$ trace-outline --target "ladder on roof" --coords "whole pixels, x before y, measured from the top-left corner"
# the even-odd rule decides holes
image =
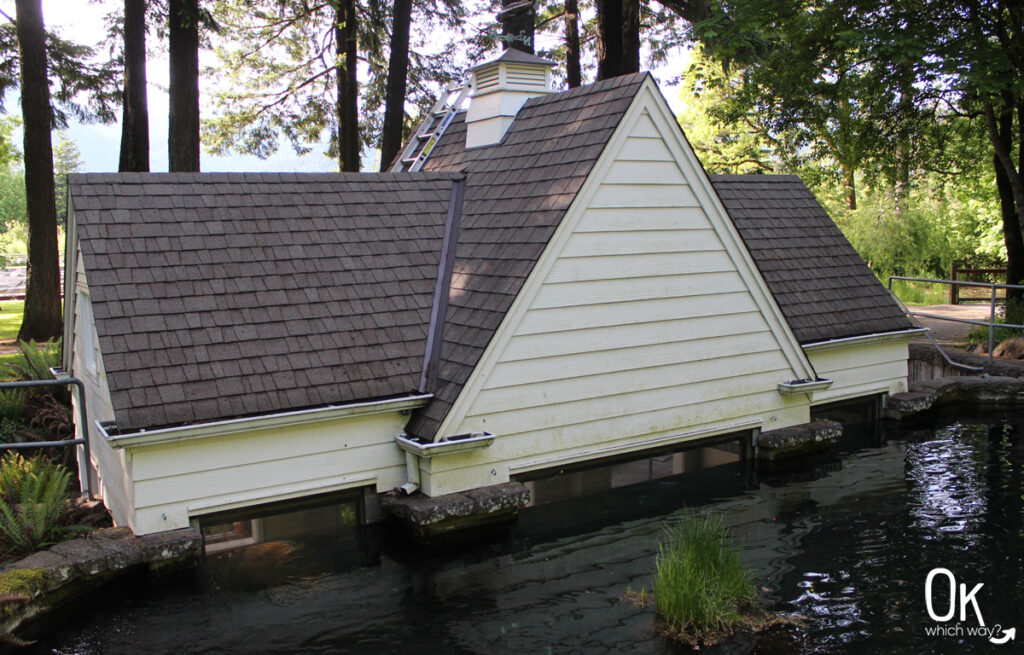
[[[425,161],[445,132],[460,109],[469,91],[469,85],[456,82],[448,83],[444,92],[415,133],[395,168],[395,172],[415,172],[421,169]]]

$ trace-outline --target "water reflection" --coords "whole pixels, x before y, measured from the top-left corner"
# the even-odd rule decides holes
[[[759,641],[742,636],[712,652],[815,653],[988,652],[988,643],[977,639],[928,637],[922,581],[932,567],[946,566],[965,582],[986,584],[978,598],[988,624],[1014,625],[1024,607],[1021,581],[1024,522],[1021,466],[1024,462],[1019,419],[979,422],[960,418],[937,429],[851,432],[834,457],[817,461],[811,471],[774,472],[769,484],[755,480],[738,460],[677,474],[675,458],[648,464],[648,475],[658,470],[672,475],[616,488],[611,482],[628,478],[608,472],[539,489],[539,498],[562,498],[527,509],[507,540],[466,550],[432,554],[386,547],[374,530],[354,530],[307,540],[280,539],[298,550],[266,553],[269,568],[287,571],[285,578],[246,586],[237,564],[233,575],[201,574],[160,586],[126,585],[96,601],[97,609],[47,627],[35,652],[80,653],[186,652],[191,653],[670,653],[679,650],[654,630],[651,610],[620,601],[627,588],[650,587],[654,558],[665,525],[695,508],[720,513],[735,535],[771,606],[807,617],[802,628],[778,630]],[[597,486],[586,498],[572,497],[562,487]],[[646,474],[634,465],[631,481]]]

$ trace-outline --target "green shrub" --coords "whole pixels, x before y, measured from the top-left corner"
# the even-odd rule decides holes
[[[943,304],[949,302],[949,294],[948,289],[934,284],[900,280],[892,280],[892,291],[905,305],[928,305]]]
[[[60,541],[69,533],[81,529],[64,525],[63,519],[70,509],[68,493],[72,474],[67,469],[42,457],[26,458],[17,453],[7,453],[0,462],[0,546],[9,554],[28,553]]]
[[[28,398],[28,393],[26,389],[14,388],[9,389],[0,389],[0,419],[16,420],[22,418],[25,411],[26,405]]]
[[[693,641],[704,640],[705,635],[730,631],[746,623],[744,612],[756,607],[757,594],[749,572],[744,566],[737,550],[730,542],[728,535],[719,518],[694,516],[669,529],[667,539],[659,548],[654,585],[654,599],[656,611],[665,623],[669,634]]]
[[[3,364],[3,372],[8,379],[19,380],[46,380],[54,378],[48,369],[62,364],[61,344],[59,339],[42,342],[30,341],[19,341],[20,356]]]
[[[1014,325],[1024,325],[1024,302],[1014,299],[1008,299],[1006,306],[996,308],[996,323],[1008,323]],[[972,327],[966,338],[967,342],[971,344],[982,344],[987,347],[989,339],[989,326],[979,326]],[[1024,337],[1024,330],[1000,327],[996,326],[994,333],[994,344],[998,344],[1007,339],[1018,337]]]
[[[35,456],[27,458],[15,451],[7,451],[0,460],[0,500],[10,505],[21,503],[20,490],[26,480],[35,479],[46,481],[52,478],[58,478],[63,474],[67,472],[66,468],[43,456]]]
[[[24,381],[53,379],[50,368],[62,365],[62,356],[61,341],[57,339],[43,342],[26,341],[19,341],[19,353],[13,359],[0,363],[0,378],[7,380]],[[36,395],[51,394],[66,405],[70,402],[70,392],[68,388],[53,387],[46,389],[42,388],[33,390]]]
[[[24,428],[23,423],[14,419],[2,418],[0,421],[0,443],[9,443],[16,440],[15,437],[18,432]]]

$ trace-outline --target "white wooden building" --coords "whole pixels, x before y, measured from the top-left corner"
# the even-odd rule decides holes
[[[559,93],[550,91],[550,62],[515,50],[474,68],[476,84],[467,112],[459,112],[419,171],[376,174],[93,174],[72,176],[67,252],[65,368],[87,383],[92,453],[103,496],[117,523],[143,533],[179,528],[212,513],[347,489],[385,492],[400,486],[432,497],[500,483],[540,470],[733,434],[749,434],[808,422],[812,405],[905,390],[911,325],[797,178],[708,178],[651,76],[638,73]]]

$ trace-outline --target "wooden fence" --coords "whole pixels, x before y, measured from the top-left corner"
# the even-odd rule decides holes
[[[1007,268],[962,268],[954,263],[951,268],[950,281],[956,281],[1000,283],[1005,282]],[[957,305],[964,301],[983,301],[987,303],[990,299],[990,295],[986,289],[979,289],[965,286],[961,291],[961,286],[956,284],[950,284],[950,304]],[[1001,296],[1005,300],[1005,290],[1000,290]]]

